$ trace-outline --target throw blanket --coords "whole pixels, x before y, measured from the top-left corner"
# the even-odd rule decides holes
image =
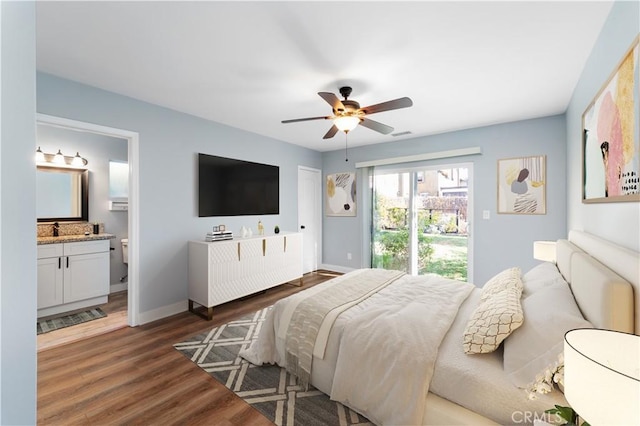
[[[473,289],[473,285],[432,275],[426,284],[423,277],[406,277],[401,281],[406,291],[396,291],[381,304],[371,307],[354,318],[345,326],[341,341],[330,399],[341,402],[366,416],[376,424],[413,425],[422,424],[429,387],[439,346],[455,317],[460,306]]]
[[[285,366],[288,372],[297,376],[300,385],[307,387],[309,383],[314,353],[314,348],[323,356],[330,329],[336,317],[347,308],[385,287],[403,275],[403,272],[378,269],[364,269],[360,273],[350,276],[340,284],[316,293],[301,301],[296,307],[292,314],[288,327],[285,340],[286,348]]]

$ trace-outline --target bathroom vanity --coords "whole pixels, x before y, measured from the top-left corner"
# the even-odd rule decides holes
[[[87,235],[71,235],[55,237],[38,237],[37,256],[37,305],[38,311],[37,316],[42,317],[106,303],[110,288],[110,240],[115,237],[109,233]]]

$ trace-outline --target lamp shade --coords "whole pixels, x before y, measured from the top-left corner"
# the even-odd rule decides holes
[[[352,130],[359,124],[360,120],[357,116],[341,116],[334,119],[334,123],[339,130],[346,132],[348,132]]]
[[[551,262],[556,262],[556,241],[534,241],[533,256],[536,260],[546,261]]]
[[[596,329],[576,329],[565,333],[564,350],[564,390],[566,399],[579,416],[593,426],[606,425],[640,425],[640,336],[615,331]]]

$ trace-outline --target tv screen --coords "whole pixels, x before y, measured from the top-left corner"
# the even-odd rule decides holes
[[[199,191],[199,217],[279,214],[279,167],[275,166],[221,157],[199,153],[198,157]]]

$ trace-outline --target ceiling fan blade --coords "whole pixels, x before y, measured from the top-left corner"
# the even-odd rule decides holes
[[[367,118],[362,118],[359,124],[370,129],[378,132],[384,134],[388,134],[392,132],[394,128],[378,122]]]
[[[334,93],[328,92],[318,92],[318,95],[322,97],[325,101],[331,105],[334,110],[339,111],[344,111],[345,109],[344,105],[343,104],[340,100]]]
[[[410,107],[414,104],[411,99],[407,97],[397,99],[361,108],[359,109],[366,114],[372,114],[390,110],[400,109],[403,108]]]
[[[334,137],[335,135],[339,130],[334,124],[324,136],[323,139],[328,139]]]
[[[329,119],[333,117],[331,116],[321,116],[317,117],[301,118],[297,119],[283,120],[282,123],[289,123],[305,121],[316,120],[325,119]]]

